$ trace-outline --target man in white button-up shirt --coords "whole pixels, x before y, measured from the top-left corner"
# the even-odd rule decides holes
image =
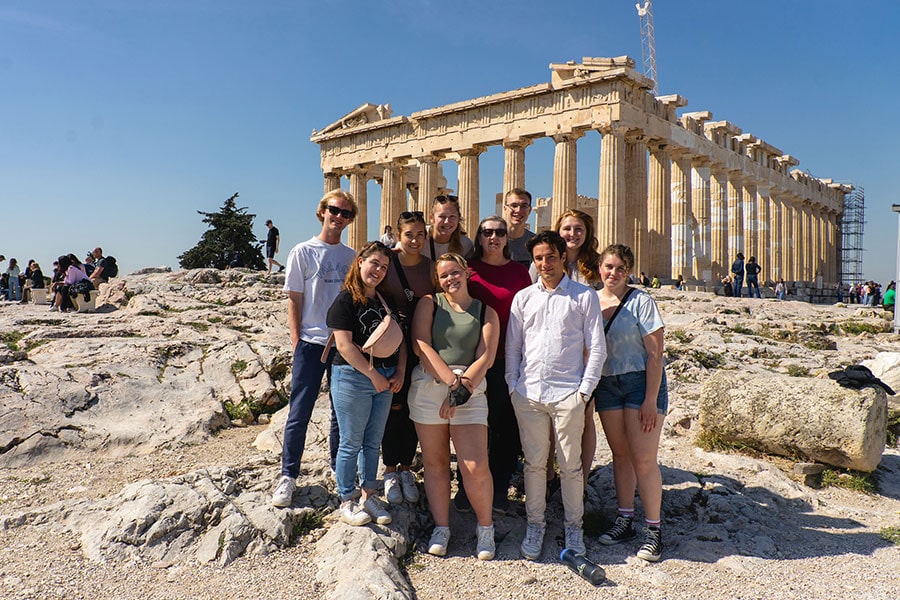
[[[534,560],[540,557],[545,528],[545,507],[546,467],[550,449],[551,424],[555,435],[565,517],[565,546],[580,554],[585,552],[582,528],[584,484],[582,470],[581,443],[587,405],[598,382],[606,355],[606,347],[599,301],[595,291],[570,279],[565,273],[566,244],[555,231],[543,231],[528,240],[527,245],[539,276],[536,283],[518,292],[513,300],[506,339],[506,376],[518,422],[525,459],[525,489],[528,526],[520,548],[524,557]]]

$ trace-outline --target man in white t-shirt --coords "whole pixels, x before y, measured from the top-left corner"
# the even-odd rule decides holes
[[[284,290],[288,293],[288,319],[293,350],[292,383],[289,404],[289,412],[284,431],[281,478],[272,498],[272,504],[277,507],[286,507],[291,505],[302,458],[308,426],[320,388],[323,374],[330,372],[331,356],[325,364],[320,361],[328,336],[326,321],[327,311],[340,291],[356,252],[341,242],[341,233],[357,216],[357,207],[352,195],[339,189],[327,193],[319,202],[316,215],[323,227],[319,235],[296,245],[289,253]],[[336,420],[332,418],[331,444],[333,463],[337,442]]]

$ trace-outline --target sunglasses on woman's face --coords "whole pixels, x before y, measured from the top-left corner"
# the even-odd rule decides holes
[[[416,218],[424,218],[424,213],[421,211],[406,211],[399,214],[399,218],[404,220]]]
[[[440,195],[435,197],[434,201],[441,204],[444,204],[448,202],[453,203],[458,203],[458,197],[453,195]]]
[[[505,237],[507,234],[507,230],[500,228],[492,229],[494,228],[482,228],[481,232],[482,236],[487,238],[491,237],[495,235],[498,237]]]
[[[353,212],[350,210],[344,209],[331,205],[327,205],[326,208],[331,215],[336,216],[340,215],[343,219],[349,219],[353,218]]]

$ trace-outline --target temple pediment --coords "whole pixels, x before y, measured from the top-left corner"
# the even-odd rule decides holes
[[[313,129],[312,135],[319,135],[345,129],[351,129],[375,122],[389,119],[393,113],[390,104],[381,104],[377,105],[369,103],[365,103],[356,109],[348,113],[333,123],[318,131]]]

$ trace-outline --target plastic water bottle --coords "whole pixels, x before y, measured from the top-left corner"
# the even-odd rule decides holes
[[[560,559],[564,564],[581,577],[593,585],[598,586],[602,584],[606,579],[605,572],[600,566],[595,564],[584,556],[578,555],[571,549],[565,548],[560,555]]]

